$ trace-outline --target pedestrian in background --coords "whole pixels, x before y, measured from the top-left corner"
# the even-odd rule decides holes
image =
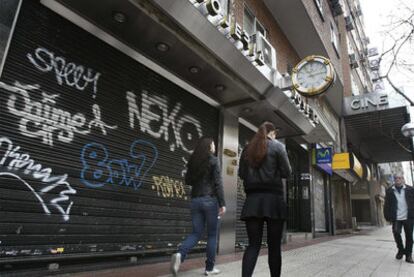
[[[414,263],[412,258],[413,238],[414,210],[414,188],[406,185],[402,174],[394,174],[394,185],[387,189],[385,198],[384,209],[384,216],[386,220],[392,223],[392,230],[398,250],[396,255],[396,259],[401,260],[405,254],[406,262],[410,263]],[[404,247],[401,235],[402,229],[404,227],[405,236],[406,240],[405,245],[405,249]]]
[[[221,273],[218,269],[214,267],[217,248],[218,217],[224,214],[226,210],[220,166],[218,158],[214,156],[215,150],[215,145],[212,138],[202,138],[192,154],[187,165],[187,172],[185,178],[186,184],[192,186],[191,195],[192,199],[191,202],[192,232],[182,243],[177,253],[173,254],[171,260],[171,271],[175,276],[178,272],[180,265],[185,259],[187,254],[199,241],[203,233],[205,224],[207,227],[207,256],[205,270],[205,276]]]
[[[287,207],[284,199],[282,178],[287,178],[291,173],[291,169],[286,150],[284,145],[275,139],[277,130],[273,124],[269,122],[265,122],[260,127],[257,132],[243,151],[240,158],[239,175],[243,181],[246,194],[246,198],[241,215],[241,220],[245,221],[249,244],[243,256],[242,269],[242,277],[248,277],[252,276],[260,250],[262,241],[264,221],[267,225],[268,260],[270,271],[272,277],[280,276],[282,263],[281,252],[281,242],[284,223],[287,217]]]

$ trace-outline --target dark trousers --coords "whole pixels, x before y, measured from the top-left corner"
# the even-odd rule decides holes
[[[396,244],[399,251],[403,252],[407,255],[405,256],[411,256],[412,254],[413,242],[413,219],[408,219],[410,220],[398,221],[393,222],[393,233]],[[404,227],[405,236],[406,240],[406,247],[404,248],[403,242],[401,237],[402,227]]]
[[[268,260],[271,276],[272,277],[280,277],[282,260],[281,253],[281,243],[284,221],[282,220],[267,220],[263,218],[253,218],[246,220],[246,227],[249,241],[249,245],[245,251],[243,258],[242,271],[242,277],[251,277],[253,273],[261,247],[264,223],[266,220],[267,226]]]

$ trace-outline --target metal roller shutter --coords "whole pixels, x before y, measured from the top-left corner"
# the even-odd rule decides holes
[[[244,191],[243,182],[240,178],[238,178],[237,185],[237,211],[236,234],[236,248],[244,249],[248,244],[248,239],[244,222],[240,220],[241,213],[244,203],[246,195]],[[253,137],[254,133],[253,131],[241,124],[239,124],[239,149],[238,147],[239,158],[243,149],[248,143],[251,138]]]
[[[161,76],[123,54],[34,1],[24,0],[1,79],[0,89],[0,258],[39,257],[75,254],[95,256],[114,253],[163,253],[176,249],[177,245],[191,230],[189,206],[190,190],[183,182],[186,161],[200,136],[211,136],[217,139],[219,116],[218,111]]]

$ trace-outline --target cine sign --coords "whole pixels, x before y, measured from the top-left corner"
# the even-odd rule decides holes
[[[373,92],[367,94],[349,97],[344,98],[344,115],[351,115],[369,112],[373,112],[386,109],[390,106],[388,95],[383,93],[377,93]]]
[[[351,105],[351,109],[354,110],[358,110],[362,109],[363,110],[369,109],[370,107],[377,108],[381,106],[389,105],[388,104],[388,95],[384,94],[385,95],[380,95],[374,99],[366,97],[361,98],[352,100]]]

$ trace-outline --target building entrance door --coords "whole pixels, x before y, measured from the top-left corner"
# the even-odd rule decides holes
[[[288,211],[287,230],[290,232],[311,232],[310,207],[310,180],[308,156],[308,152],[296,143],[287,139],[286,143],[290,162],[292,169],[292,173],[290,177],[287,181],[287,197]]]

